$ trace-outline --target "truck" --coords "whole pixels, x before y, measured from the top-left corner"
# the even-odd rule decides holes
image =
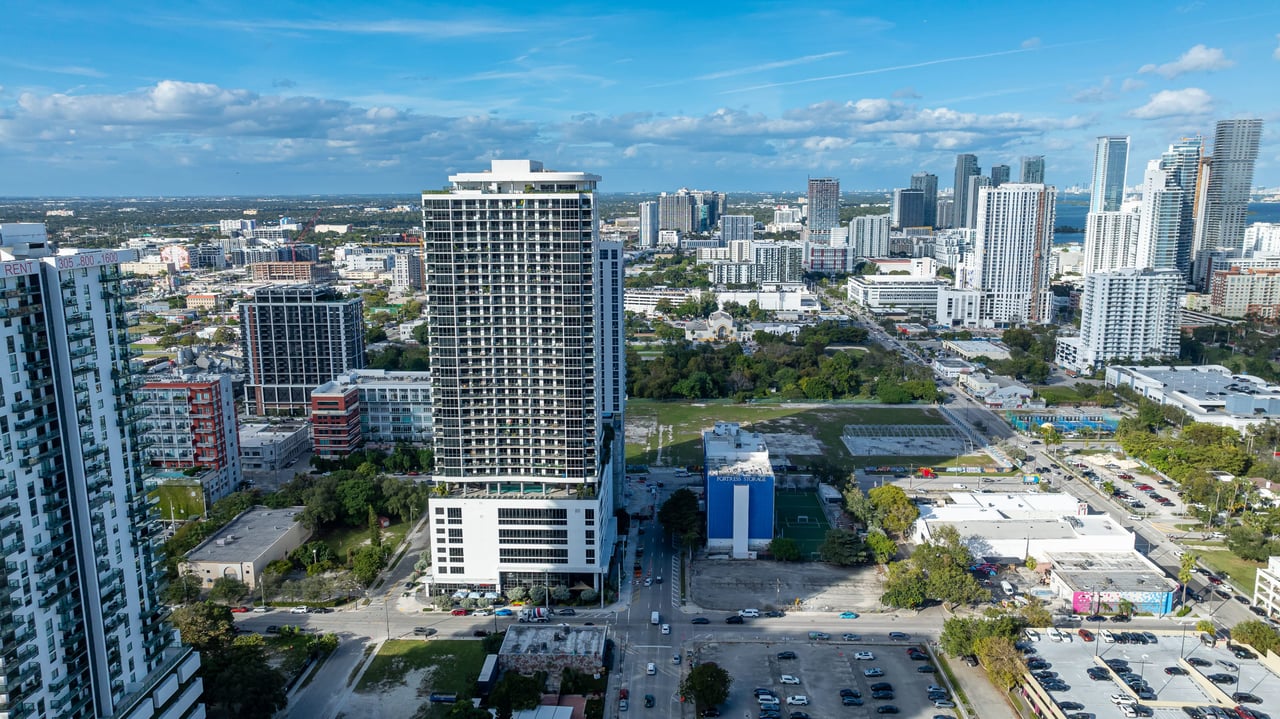
[[[521,609],[517,620],[522,623],[544,623],[549,621],[549,613],[547,609],[538,607],[528,607]]]
[[[651,625],[659,625],[661,622],[660,612],[655,611],[651,613]]]

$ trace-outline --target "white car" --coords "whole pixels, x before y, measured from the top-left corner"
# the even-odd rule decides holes
[[[780,683],[788,685],[798,685],[801,683],[799,678],[795,676],[785,674],[780,676]]]
[[[306,606],[296,606],[289,610],[291,614],[307,614],[309,610]]]
[[[1110,701],[1118,706],[1131,706],[1137,703],[1136,699],[1128,696],[1117,694],[1110,695]]]
[[[1113,633],[1109,630],[1101,630],[1101,635],[1104,643],[1115,643],[1116,639]]]
[[[665,635],[669,635],[671,632],[671,628],[669,624],[661,624],[661,634]]]
[[[863,651],[855,653],[855,660],[868,660],[872,661],[876,659],[873,652],[867,651]]]
[[[787,697],[786,702],[787,705],[798,706],[808,706],[809,701],[806,695],[795,695]]]
[[[942,708],[946,709],[955,708],[955,703],[951,701],[947,700],[935,700],[933,704],[934,708]]]
[[[649,675],[656,675],[656,664],[652,662],[649,662],[646,667],[646,673]]]

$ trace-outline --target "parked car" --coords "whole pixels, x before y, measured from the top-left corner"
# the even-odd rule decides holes
[[[740,616],[736,615],[732,615],[725,618],[725,624],[744,624],[744,619]]]
[[[1184,669],[1180,667],[1174,666],[1164,667],[1164,674],[1172,676],[1183,676],[1188,675],[1188,672]]]
[[[876,710],[878,714],[898,714],[899,710],[896,706],[892,705],[880,705]]]
[[[308,607],[299,605],[301,606],[296,606],[290,609],[290,614],[308,614]]]
[[[790,685],[799,685],[801,682],[799,678],[793,675],[783,674],[780,678],[780,683]]]
[[[883,670],[877,667],[873,667],[863,671],[864,677],[871,678],[882,677],[885,675]]]
[[[865,660],[874,661],[875,657],[874,653],[870,651],[862,651],[855,653],[854,658],[857,660]]]
[[[785,652],[780,652],[776,655],[778,660],[792,660],[797,659],[797,653],[793,651],[783,651]]]

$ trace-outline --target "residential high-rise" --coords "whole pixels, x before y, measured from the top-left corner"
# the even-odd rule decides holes
[[[966,214],[970,204],[968,199],[969,183],[969,178],[981,174],[977,157],[972,154],[957,154],[953,190],[954,209],[955,215],[953,224],[958,227],[973,227],[972,221]]]
[[[917,189],[922,191],[924,195],[924,225],[931,227],[938,227],[937,212],[937,200],[938,179],[936,175],[924,172],[916,172],[911,177],[910,189]]]
[[[1148,165],[1144,179],[1134,266],[1141,268],[1166,269],[1178,269],[1179,244],[1182,233],[1182,210],[1186,193],[1178,184],[1175,173],[1164,168],[1160,160],[1152,160]]]
[[[1182,190],[1180,197],[1179,221],[1175,265],[1187,278],[1191,277],[1195,232],[1196,204],[1203,151],[1203,140],[1199,137],[1185,138],[1174,144],[1161,156],[1160,165],[1167,173],[1165,186]]]
[[[1055,188],[1037,184],[1009,183],[998,188],[984,187],[977,190],[977,235],[973,256],[974,262],[969,286],[984,293],[982,318],[987,325],[997,327],[1050,321],[1050,256],[1053,240],[1056,194]]]
[[[1090,372],[1112,361],[1138,362],[1163,359],[1178,355],[1181,317],[1180,301],[1186,283],[1179,271],[1127,268],[1086,275],[1081,302],[1081,323],[1079,337],[1058,339],[1056,360],[1060,365],[1081,372]]]
[[[444,491],[429,501],[434,554],[430,579],[434,589],[486,588],[495,591],[518,585],[575,585],[580,582],[602,591],[615,540],[612,518],[623,475],[622,428],[625,376],[622,348],[622,247],[599,240],[596,207],[598,176],[582,172],[552,171],[531,160],[494,160],[489,171],[454,174],[450,191],[422,195],[432,371],[432,416],[436,487]]]
[[[694,198],[685,191],[681,191],[674,194],[662,193],[657,202],[658,206],[658,230],[679,230],[683,235],[696,230],[698,216],[695,206]]]
[[[1085,231],[1083,274],[1109,271],[1139,265],[1137,260],[1140,217],[1137,211],[1119,211],[1088,212]]]
[[[890,256],[889,243],[889,235],[890,215],[883,215],[854,217],[851,221],[849,227],[849,241],[857,258],[881,258]]]
[[[1196,247],[1205,250],[1225,249],[1230,250],[1242,249],[1249,200],[1262,129],[1262,119],[1221,120],[1216,124],[1213,150],[1203,208],[1197,208],[1200,237]]]
[[[935,219],[935,227],[945,229],[954,227],[956,223],[955,217],[956,213],[956,208],[954,200],[950,199],[939,199],[936,204]]]
[[[1025,156],[1021,158],[1021,183],[1043,184],[1045,179],[1044,155],[1036,155],[1034,156]]]
[[[173,470],[205,469],[211,471],[199,478],[207,506],[238,490],[242,476],[237,418],[230,374],[189,376],[173,375],[149,378],[138,393],[146,416],[141,425],[151,445],[145,451],[146,458],[153,466]]]
[[[656,247],[658,238],[659,222],[659,202],[648,201],[639,203],[639,229],[637,243],[639,249],[648,249]]]
[[[136,260],[136,251],[57,251],[49,244],[43,224],[0,224],[0,304],[4,318],[0,333],[11,363],[5,379],[0,438],[0,534],[7,577],[0,607],[0,670],[4,677],[2,714],[11,718],[204,717],[198,654],[180,644],[160,598],[164,574],[156,516],[146,496],[144,450],[149,442],[138,423],[142,416],[135,392],[140,382],[130,346],[120,263]]]
[[[422,257],[418,250],[397,253],[394,257],[392,288],[400,290],[421,290],[424,286]]]
[[[836,178],[809,178],[808,183],[808,214],[807,229],[810,237],[818,241],[825,241],[831,230],[839,226],[840,218],[840,181]]]
[[[313,285],[259,287],[252,299],[239,303],[242,341],[246,371],[245,394],[250,413],[258,415],[302,415],[310,412],[310,393],[316,387],[349,370],[363,368],[365,364],[365,344],[361,297],[343,298],[332,287]]]
[[[991,187],[998,187],[1010,181],[1011,173],[1011,169],[1009,165],[994,165],[990,169]]]
[[[1112,212],[1119,211],[1123,200],[1126,178],[1129,143],[1129,136],[1101,136],[1097,138],[1090,194],[1089,212]]]
[[[979,195],[979,188],[991,187],[991,178],[981,175],[975,175],[969,177],[967,181],[967,187],[965,195],[967,206],[964,210],[966,221],[965,227],[971,229],[976,228],[977,222]]]
[[[755,217],[750,215],[722,215],[721,220],[721,236],[723,244],[736,241],[751,241],[754,237]]]
[[[916,189],[895,189],[893,193],[891,217],[893,226],[899,228],[919,227],[925,225],[925,214],[924,191]]]
[[[430,443],[432,434],[431,411],[431,374],[425,371],[392,371],[367,369],[348,372],[316,388],[311,395],[312,442],[314,453],[323,457],[343,456],[365,445],[389,449],[401,444],[424,446]]]

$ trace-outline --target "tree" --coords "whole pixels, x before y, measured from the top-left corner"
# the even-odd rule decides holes
[[[429,326],[425,321],[413,328],[411,332],[413,339],[421,345],[427,345],[429,341],[429,336],[430,330]]]
[[[900,561],[888,564],[888,575],[885,585],[885,591],[881,598],[881,602],[888,606],[903,608],[913,608],[921,606],[925,602],[927,577],[923,571],[911,561]]]
[[[1196,565],[1198,558],[1194,553],[1186,552],[1180,559],[1180,566],[1178,576],[1178,580],[1182,585],[1182,592],[1181,603],[1185,606],[1188,586],[1193,578],[1193,571]]]
[[[1271,651],[1280,652],[1280,635],[1275,628],[1260,620],[1249,620],[1235,625],[1232,630],[1231,637],[1236,642],[1250,645],[1260,653],[1264,655]]]
[[[658,519],[667,531],[674,535],[683,537],[691,534],[700,537],[702,530],[702,523],[701,514],[698,509],[698,498],[689,488],[681,488],[672,493],[671,497],[663,503],[658,512]]]
[[[532,677],[528,677],[509,669],[494,686],[489,697],[489,705],[497,711],[497,719],[510,719],[514,711],[531,709],[537,706],[541,698],[543,688],[543,683]]]
[[[929,570],[926,585],[926,596],[954,604],[969,604],[989,600],[991,596],[990,591],[982,587],[974,576],[963,567],[950,564]]]
[[[338,483],[336,489],[336,495],[342,507],[343,514],[349,524],[353,526],[358,526],[367,520],[367,508],[371,507],[375,502],[377,490],[372,478],[364,476],[357,469],[357,474],[345,478]],[[373,475],[377,476],[375,467]]]
[[[856,533],[841,529],[830,529],[826,534],[823,543],[819,546],[818,553],[822,561],[839,566],[852,566],[866,562],[867,556],[867,549]]]
[[[522,601],[526,598],[527,594],[525,587],[518,585],[507,588],[506,593],[508,600],[515,602]]]
[[[352,571],[356,579],[366,586],[370,585],[385,566],[388,555],[388,548],[369,545],[363,547],[355,553],[352,564]]]
[[[1211,620],[1206,619],[1198,621],[1195,627],[1198,632],[1209,634],[1216,637],[1217,627]]]
[[[247,594],[250,589],[244,582],[232,577],[221,577],[215,580],[210,591],[210,598],[215,601],[227,604],[235,602]]]
[[[787,537],[777,537],[770,542],[769,547],[769,551],[777,561],[793,562],[801,559],[801,552],[799,546],[795,540]]]
[[[868,498],[881,518],[881,526],[888,533],[895,534],[901,536],[908,530],[919,516],[919,510],[906,494],[902,488],[892,484],[887,484],[871,489],[868,493]]]
[[[1052,615],[1044,603],[1038,600],[1032,600],[1020,608],[1018,612],[1023,619],[1025,626],[1036,627],[1048,627],[1053,625]]]
[[[182,604],[198,599],[202,588],[202,580],[194,574],[180,574],[177,578],[170,582],[164,593],[164,600],[170,604]]]
[[[880,514],[876,506],[860,488],[856,482],[850,482],[843,494],[847,511],[867,528],[880,526]]]
[[[680,685],[680,691],[682,695],[693,700],[696,709],[701,709],[719,706],[727,700],[733,679],[728,672],[713,662],[707,662],[698,665],[690,670]]]
[[[170,615],[170,621],[180,632],[184,642],[202,652],[228,647],[236,636],[235,628],[229,608],[205,601],[178,608]]]
[[[372,505],[367,505],[367,516],[366,520],[369,528],[371,546],[382,547],[382,527],[380,518]]]
[[[866,544],[872,555],[876,563],[882,564],[890,560],[896,555],[898,547],[896,543],[881,530],[872,530],[867,534]]]
[[[572,594],[568,587],[564,585],[557,585],[551,588],[551,597],[555,602],[562,603],[569,600],[571,598]]]
[[[1009,638],[1001,636],[985,636],[974,641],[974,652],[987,675],[996,686],[1005,690],[1009,690],[1017,686],[1025,670],[1022,660],[1022,655]]]
[[[528,601],[535,605],[543,605],[546,603],[547,595],[547,588],[543,585],[534,585],[529,588],[528,593]]]
[[[990,636],[1002,637],[1015,642],[1017,635],[1027,625],[1020,617],[1003,613],[987,618],[952,617],[945,620],[939,642],[944,650],[953,656],[971,655],[976,653],[975,645],[978,639]]]
[[[225,327],[219,327],[214,332],[211,339],[214,344],[225,345],[234,343],[236,339],[236,335],[235,331]]]
[[[257,719],[267,719],[286,706],[285,677],[281,672],[268,664],[262,637],[253,635],[237,638],[233,644],[218,650],[201,650],[201,671],[204,687],[203,701],[209,706],[221,708],[220,715]]]

